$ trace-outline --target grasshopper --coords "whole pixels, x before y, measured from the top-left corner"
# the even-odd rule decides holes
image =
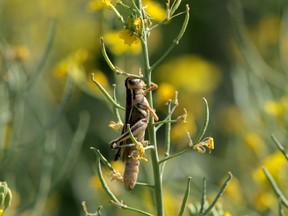
[[[125,162],[125,169],[123,177],[124,184],[128,187],[129,190],[133,189],[137,180],[138,175],[139,171],[139,165],[140,163],[139,158],[140,152],[130,139],[130,135],[127,126],[128,123],[131,127],[131,132],[138,142],[144,143],[145,131],[148,125],[151,113],[155,121],[158,121],[158,117],[155,112],[150,106],[145,96],[147,92],[151,91],[159,87],[153,83],[150,88],[146,89],[146,85],[144,81],[138,78],[129,77],[125,80],[126,94],[126,102],[125,123],[120,136],[114,140],[110,142],[110,147],[114,149],[118,149],[114,159],[117,161],[121,154],[124,162]]]

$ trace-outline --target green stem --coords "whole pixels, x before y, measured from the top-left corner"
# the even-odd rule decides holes
[[[121,117],[119,112],[119,108],[115,106],[113,106],[113,111],[117,119],[117,123],[122,123]],[[114,84],[113,87],[113,98],[116,104],[118,104],[117,100],[116,91],[116,84]]]
[[[175,97],[172,103],[173,105],[172,109],[171,107],[171,112],[168,112],[168,113],[165,119],[162,121],[155,123],[153,124],[156,125],[157,125],[156,130],[156,131],[164,124],[170,121],[174,121],[170,119],[172,118],[171,117],[175,110],[178,105],[179,105],[178,100],[178,93],[176,90],[175,95]]]
[[[273,141],[277,147],[282,153],[286,159],[287,161],[288,159],[288,152],[287,154],[283,146],[273,134],[271,137]]]
[[[203,99],[205,103],[205,119],[202,127],[199,134],[198,135],[195,140],[194,143],[199,143],[204,135],[208,126],[209,120],[209,108],[207,100],[204,97]]]
[[[272,188],[277,196],[280,198],[284,206],[288,208],[288,199],[287,199],[279,188],[275,181],[269,172],[266,168],[267,167],[263,166],[262,169],[264,172],[272,187]]]
[[[202,215],[205,215],[209,213],[215,205],[224,192],[232,178],[232,176],[231,172],[228,172],[228,176],[221,188],[220,190],[213,201],[210,205],[204,212]]]
[[[180,31],[177,36],[174,40],[172,44],[171,45],[161,57],[151,66],[151,70],[152,70],[156,67],[163,61],[176,45],[178,45],[182,37],[185,32],[189,22],[189,10],[190,10],[188,5],[186,5],[186,15]]]
[[[157,213],[158,216],[163,216],[164,214],[163,196],[162,179],[161,174],[160,167],[158,163],[159,159],[157,147],[156,134],[155,126],[152,124],[154,124],[154,120],[151,116],[148,126],[148,131],[149,139],[150,143],[155,147],[150,151],[153,170],[154,183],[155,187],[154,192],[156,205]],[[143,53],[144,67],[144,77],[146,84],[147,82],[148,87],[151,86],[151,69],[149,59],[148,42],[147,38],[149,33],[149,29],[144,25],[144,22],[142,22],[143,28],[143,34],[141,38],[140,39]],[[139,7],[139,12],[141,13],[141,17],[142,21],[146,20],[147,18],[145,14],[144,10],[142,7],[142,0],[138,0],[137,2]],[[152,93],[151,91],[147,93],[147,99],[149,103],[151,108],[153,109],[153,102]]]
[[[165,158],[161,160],[160,159],[158,163],[160,164],[164,162],[174,158],[175,157],[179,156],[185,153],[192,148],[189,147],[175,154]]]
[[[99,154],[102,154],[98,151],[100,150],[94,150],[95,154],[96,152],[97,157],[96,161],[97,167],[97,172],[101,183],[103,188],[113,201],[117,203],[121,203],[116,197],[113,193],[109,188],[103,176],[101,166]]]
[[[112,201],[112,203],[124,209],[125,209],[135,212],[139,213],[143,215],[153,216],[153,215],[149,213],[142,210],[131,207],[130,207],[126,205],[121,202],[116,202]]]
[[[170,147],[171,141],[170,137],[171,129],[171,123],[168,121],[171,121],[171,115],[170,114],[168,119],[167,118],[168,123],[166,124],[165,131],[165,146],[166,150],[165,154],[165,158],[168,157],[169,157],[170,153]],[[172,113],[171,112],[171,105],[172,101],[170,100],[168,103],[168,114]],[[165,164],[165,161],[162,165],[161,170],[161,176],[163,176],[163,174],[166,162]]]
[[[125,209],[143,214],[143,215],[147,215],[151,216],[152,214],[149,213],[136,208],[130,207],[126,205],[121,201],[119,201],[112,191],[111,191],[106,182],[103,176],[103,173],[101,167],[101,160],[110,170],[114,170],[107,160],[106,159],[100,152],[99,150],[92,147],[89,149],[92,149],[95,153],[97,157],[96,161],[97,165],[97,173],[99,177],[103,188],[110,197],[111,199],[111,203],[112,203],[124,209]]]
[[[105,166],[111,170],[112,171],[114,171],[114,168],[112,166],[107,160],[100,152],[99,150],[93,147],[90,147],[90,149],[94,151],[94,152],[97,156],[97,158],[99,158]]]
[[[125,110],[125,108],[119,105],[110,95],[103,87],[101,84],[94,79],[94,73],[91,73],[91,78],[92,80],[103,94],[110,103],[114,106],[123,110]]]

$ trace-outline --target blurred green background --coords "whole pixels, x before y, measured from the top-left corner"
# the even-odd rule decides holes
[[[84,199],[91,213],[102,204],[104,215],[133,215],[111,205],[101,186],[95,171],[95,154],[88,148],[92,146],[100,149],[103,155],[112,161],[115,153],[107,144],[120,134],[107,127],[110,121],[116,121],[111,107],[90,80],[90,73],[94,73],[96,78],[109,92],[113,91],[112,84],[117,83],[118,102],[125,106],[124,83],[125,77],[116,75],[110,70],[101,54],[99,38],[103,36],[109,55],[115,64],[129,73],[137,73],[142,65],[141,54],[138,46],[124,46],[118,35],[123,28],[111,10],[99,6],[100,0],[37,0],[0,0],[0,181],[6,181],[13,192],[13,204],[4,214],[21,216],[58,215],[84,215],[81,204]],[[191,197],[189,202],[199,206],[201,194],[202,178],[206,176],[208,187],[208,198],[213,199],[229,170],[235,176],[218,204],[226,215],[276,215],[278,202],[260,168],[263,164],[267,167],[284,193],[288,194],[288,163],[274,145],[270,137],[272,133],[286,146],[288,115],[287,77],[288,73],[288,3],[284,0],[261,0],[256,1],[236,0],[191,0],[185,0],[179,10],[184,10],[185,3],[190,5],[190,22],[186,32],[179,44],[168,57],[153,73],[153,80],[160,88],[154,92],[155,106],[160,119],[165,117],[166,109],[165,103],[178,91],[180,104],[175,113],[175,118],[183,113],[183,108],[187,109],[189,115],[187,124],[175,124],[172,128],[172,153],[176,153],[187,146],[186,130],[195,138],[204,119],[204,105],[202,97],[207,98],[210,109],[210,124],[206,135],[214,137],[215,149],[211,154],[200,154],[192,151],[167,163],[164,175],[164,189],[165,209],[168,216],[177,214],[188,176],[192,176]],[[170,45],[180,29],[184,16],[179,16],[152,32],[149,39],[150,57],[152,63],[156,61]],[[153,203],[150,191],[139,187],[130,192],[117,182],[110,182],[111,188],[125,203],[153,212]],[[165,16],[164,1],[146,1],[154,22]],[[142,161],[139,180],[152,182],[150,164]],[[163,129],[158,134],[160,154],[164,156]],[[114,165],[121,170],[123,166],[121,162]]]

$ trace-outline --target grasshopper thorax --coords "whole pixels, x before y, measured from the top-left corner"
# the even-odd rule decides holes
[[[146,86],[145,82],[142,80],[138,78],[128,77],[125,81],[125,85],[127,89],[144,89]]]

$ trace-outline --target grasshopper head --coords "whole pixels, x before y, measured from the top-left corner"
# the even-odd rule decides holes
[[[131,89],[143,89],[147,86],[146,85],[143,80],[142,80],[138,78],[128,77],[125,82],[125,84],[126,88]]]

